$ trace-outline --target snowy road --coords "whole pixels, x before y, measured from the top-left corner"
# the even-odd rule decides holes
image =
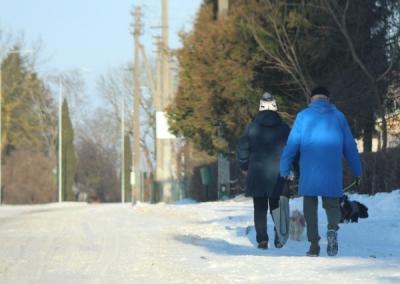
[[[0,206],[0,283],[191,283],[400,283],[400,228],[398,220],[399,213],[400,190],[377,200],[362,199],[370,208],[371,217],[356,224],[343,225],[339,235],[340,251],[337,257],[327,257],[324,249],[327,242],[321,241],[322,255],[318,258],[303,257],[308,245],[304,236],[301,242],[291,241],[282,249],[271,248],[265,252],[254,248],[254,230],[252,226],[252,203],[248,200],[175,205],[118,205],[54,204],[35,206]],[[326,225],[323,214],[320,209],[321,236]],[[292,209],[300,208],[300,200],[292,200],[291,205]],[[382,205],[393,205],[389,211],[382,211]],[[269,219],[268,230],[272,232],[271,223]]]

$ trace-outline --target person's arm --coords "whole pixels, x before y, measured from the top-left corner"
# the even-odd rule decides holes
[[[343,127],[343,133],[344,137],[343,142],[343,154],[348,163],[352,171],[353,175],[357,177],[361,177],[362,173],[362,168],[361,163],[360,156],[357,149],[356,143],[348,123],[346,119],[343,114],[341,114],[341,118]]]
[[[250,148],[250,143],[248,135],[248,130],[248,126],[240,138],[237,147],[237,158],[239,162],[240,169],[243,171],[247,172],[249,164]]]
[[[280,161],[280,175],[285,178],[289,177],[292,169],[292,165],[294,161],[298,155],[300,147],[301,139],[301,120],[298,116],[295,120],[293,127],[290,132],[286,146],[284,148]]]

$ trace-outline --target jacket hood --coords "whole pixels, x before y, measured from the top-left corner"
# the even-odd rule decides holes
[[[282,120],[278,113],[274,111],[270,111],[268,110],[266,111],[261,111],[256,115],[255,122],[260,125],[266,127],[274,127],[280,124],[281,124]]]
[[[310,108],[320,113],[326,113],[331,112],[336,110],[336,107],[328,101],[324,99],[320,99],[313,102],[309,105]]]

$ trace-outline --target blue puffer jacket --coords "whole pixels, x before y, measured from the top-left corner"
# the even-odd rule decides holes
[[[299,113],[297,116],[280,160],[280,172],[281,176],[288,176],[292,166],[293,161],[300,155],[299,167],[300,171],[299,194],[303,196],[342,197],[343,180],[342,159],[343,155],[348,162],[352,171],[355,176],[361,176],[362,171],[360,159],[352,133],[345,117],[334,105],[325,100],[321,99],[314,102],[307,108]]]

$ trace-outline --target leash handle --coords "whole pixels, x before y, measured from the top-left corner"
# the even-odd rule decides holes
[[[356,184],[356,181],[353,181],[353,182],[342,190],[345,192],[351,188]]]

